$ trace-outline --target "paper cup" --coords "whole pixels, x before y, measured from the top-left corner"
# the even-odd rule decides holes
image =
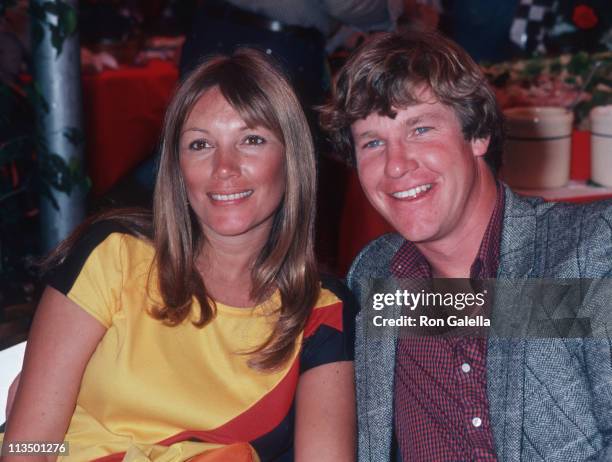
[[[504,111],[507,124],[507,137],[504,151],[502,175],[504,179],[511,187],[526,189],[540,189],[561,187],[567,184],[569,180],[571,153],[571,140],[573,117],[573,113],[561,107],[518,107]]]
[[[600,184],[604,186],[612,187],[612,105],[597,107],[591,110],[590,114],[591,136],[591,178],[593,182]]]

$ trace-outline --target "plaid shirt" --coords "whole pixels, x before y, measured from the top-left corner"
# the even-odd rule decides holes
[[[453,338],[429,337],[400,338],[397,348],[395,374],[395,433],[403,462],[418,461],[496,461],[493,439],[488,412],[488,401],[486,391],[486,338],[453,337]],[[498,267],[504,202],[503,188],[498,184],[496,204],[470,273],[470,279],[495,279]],[[413,243],[407,242],[398,250],[391,263],[392,274],[399,278],[432,278],[431,267]]]

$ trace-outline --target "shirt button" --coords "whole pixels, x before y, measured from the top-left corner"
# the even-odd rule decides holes
[[[482,421],[481,418],[477,417],[474,417],[472,420],[472,425],[477,428],[481,426],[482,425]]]
[[[471,369],[471,366],[467,363],[463,363],[461,366],[461,368],[462,372],[467,373],[469,373]]]

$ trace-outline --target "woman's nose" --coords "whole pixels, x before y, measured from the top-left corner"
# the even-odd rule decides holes
[[[232,147],[223,147],[219,146],[215,152],[213,162],[213,176],[218,179],[225,179],[240,175],[240,156],[236,149]]]

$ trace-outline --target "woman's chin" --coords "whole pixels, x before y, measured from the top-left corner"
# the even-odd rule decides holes
[[[244,237],[261,235],[267,237],[270,228],[262,225],[265,223],[250,223],[230,221],[232,222],[215,223],[205,226],[205,234],[211,233],[221,238]]]

